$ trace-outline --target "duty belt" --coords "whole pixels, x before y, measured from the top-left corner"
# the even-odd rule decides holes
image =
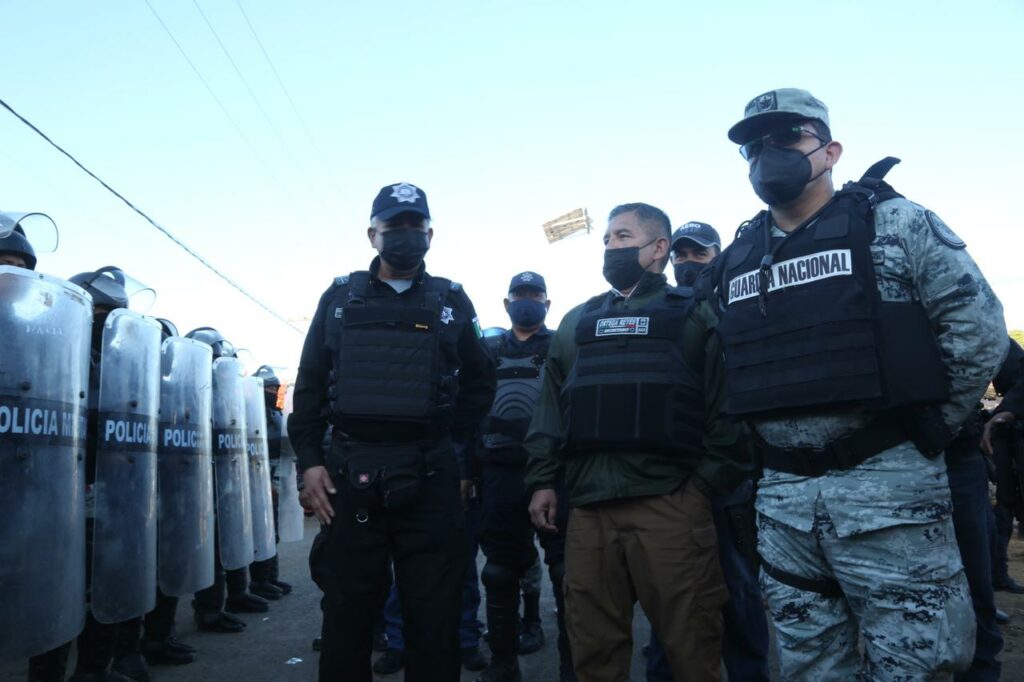
[[[879,419],[838,439],[832,441],[820,447],[781,447],[772,445],[758,438],[763,467],[800,476],[819,477],[832,471],[852,469],[871,457],[908,440],[908,434],[901,424],[894,420]]]

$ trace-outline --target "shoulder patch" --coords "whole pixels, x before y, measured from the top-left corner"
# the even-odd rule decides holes
[[[462,285],[459,283],[451,280],[450,285],[450,289],[453,291],[459,291],[462,289]]]
[[[345,285],[349,282],[350,276],[348,275],[341,275],[343,276],[338,276],[334,278],[334,286],[341,286]]]
[[[938,240],[946,246],[953,249],[961,250],[966,248],[966,243],[949,228],[935,213],[930,210],[926,210],[925,215],[932,232]]]

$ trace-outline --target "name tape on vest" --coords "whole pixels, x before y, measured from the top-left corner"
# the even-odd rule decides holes
[[[836,277],[853,275],[851,253],[848,248],[820,252],[783,261],[773,265],[768,273],[769,285],[769,293],[781,289]],[[755,269],[734,278],[729,282],[729,304],[758,296],[758,280],[761,270]]]
[[[597,320],[595,332],[595,336],[599,337],[621,335],[647,335],[649,330],[650,317],[616,317],[614,318],[605,318]]]

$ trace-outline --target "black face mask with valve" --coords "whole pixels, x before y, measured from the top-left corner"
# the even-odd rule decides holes
[[[409,229],[394,229],[381,233],[382,246],[380,254],[382,259],[395,270],[402,271],[408,271],[418,267],[429,249],[429,242],[427,233],[419,230]]]
[[[755,193],[769,206],[789,203],[799,197],[807,185],[818,176],[812,177],[812,166],[808,157],[823,147],[824,144],[806,154],[796,149],[766,146],[750,165],[749,178]]]

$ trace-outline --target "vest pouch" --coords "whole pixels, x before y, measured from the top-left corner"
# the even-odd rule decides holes
[[[914,303],[882,302],[879,306],[877,325],[879,341],[877,347],[882,373],[886,378],[886,393],[881,408],[943,403],[949,399],[948,378],[934,331],[923,307]]]

